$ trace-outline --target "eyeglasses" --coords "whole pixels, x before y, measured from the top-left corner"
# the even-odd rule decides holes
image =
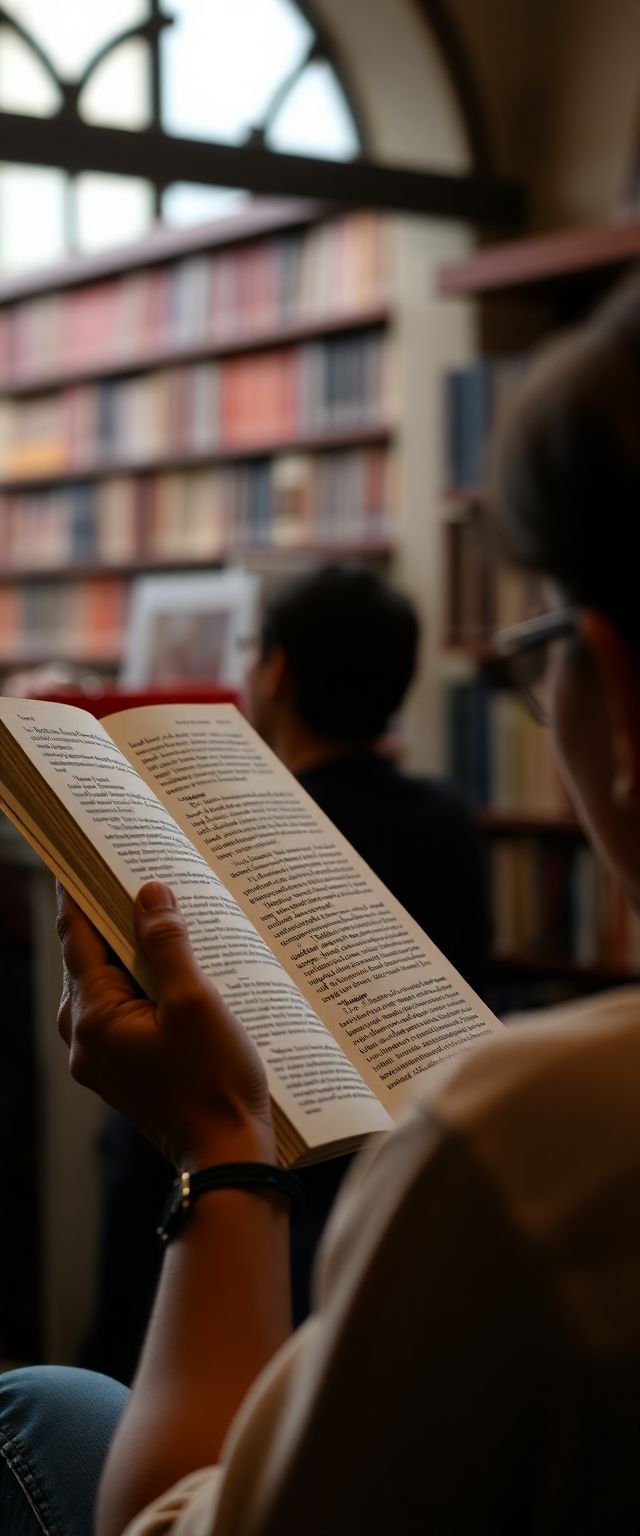
[[[551,642],[580,634],[581,610],[574,608],[565,608],[530,619],[495,633],[492,644],[495,654],[506,661],[531,713],[536,720],[543,724],[548,722],[548,705],[547,700],[550,656],[549,649]]]

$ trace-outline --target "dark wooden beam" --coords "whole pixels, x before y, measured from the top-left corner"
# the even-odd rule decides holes
[[[134,176],[167,185],[174,181],[241,187],[258,194],[325,198],[336,204],[369,207],[515,229],[524,219],[524,192],[521,185],[482,173],[456,175],[355,159],[347,162],[329,161],[276,152],[250,145],[228,145],[170,136],[157,129],[134,131],[90,125],[64,114],[42,119],[0,112],[0,158],[5,161],[60,167],[72,173],[88,171]]]

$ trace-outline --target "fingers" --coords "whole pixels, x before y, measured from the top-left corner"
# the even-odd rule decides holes
[[[141,951],[148,963],[157,986],[159,1001],[181,1000],[202,991],[203,979],[192,951],[185,923],[170,887],[153,880],[142,887],[136,899],[134,911],[136,934]]]
[[[71,997],[69,973],[64,965],[62,990],[57,1017],[57,1028],[59,1034],[67,1046],[70,1046],[71,1038]]]
[[[87,987],[91,988],[96,971],[112,966],[112,957],[109,948],[78,906],[57,882],[56,888],[57,908],[56,925],[61,944],[63,957],[63,984],[57,1019],[58,1031],[67,1046],[71,1046],[74,1027],[74,1014],[77,1010],[78,999],[85,998]],[[121,977],[123,986],[130,988],[133,996],[133,984],[123,971]]]
[[[57,900],[57,930],[61,945],[65,967],[72,977],[80,977],[84,972],[109,963],[109,957],[106,945],[91,923],[73,900],[58,883],[56,888]]]

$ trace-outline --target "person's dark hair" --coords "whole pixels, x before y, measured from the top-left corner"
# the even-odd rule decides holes
[[[634,646],[640,643],[640,275],[637,271],[584,325],[544,349],[526,377],[506,421],[495,456],[495,500],[499,529],[508,553],[517,564],[556,579],[575,603],[596,609],[616,623]]]
[[[269,604],[262,627],[262,653],[264,657],[275,644],[284,648],[291,672],[296,708],[306,725],[321,735],[336,741],[363,743],[380,737],[402,700],[414,673],[419,632],[417,616],[409,599],[368,569],[344,566],[329,566],[291,583]]]

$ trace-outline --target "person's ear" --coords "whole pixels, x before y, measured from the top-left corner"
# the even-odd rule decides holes
[[[615,776],[612,790],[615,800],[621,805],[640,806],[640,653],[635,651],[608,620],[593,611],[585,611],[581,617],[580,632],[595,658],[604,683],[612,727],[615,768]]]
[[[274,702],[282,698],[287,688],[289,677],[289,664],[284,647],[278,644],[273,644],[262,661],[262,684],[264,693],[269,702]]]

